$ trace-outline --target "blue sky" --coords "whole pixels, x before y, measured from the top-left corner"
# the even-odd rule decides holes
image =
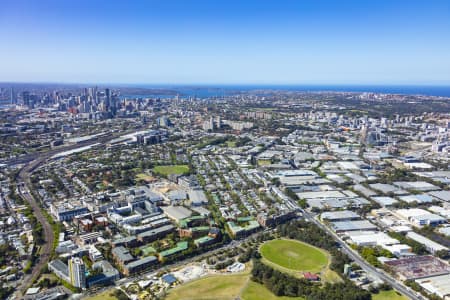
[[[67,82],[91,83],[204,84],[427,84],[450,85],[450,1],[381,0],[371,1],[280,0],[232,1],[198,1],[192,0],[172,1],[52,0],[1,0],[0,5],[0,81]]]

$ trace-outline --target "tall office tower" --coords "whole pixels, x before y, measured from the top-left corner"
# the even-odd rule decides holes
[[[171,121],[165,116],[162,116],[158,118],[157,121],[158,126],[163,127],[169,127],[171,125]]]
[[[85,96],[92,97],[93,97],[93,89],[94,88],[91,87],[87,88],[87,95]]]
[[[106,88],[108,89],[105,89],[105,109],[106,111],[110,111],[111,103],[111,93],[110,89]]]
[[[100,104],[99,103],[98,94],[98,88],[96,87],[93,88],[93,93],[95,104],[96,105]]]
[[[209,120],[204,122],[203,125],[203,129],[206,131],[210,131],[214,130],[214,122],[213,117],[209,117],[211,118]]]
[[[69,259],[69,273],[71,284],[76,287],[81,288],[86,288],[86,276],[85,274],[86,270],[85,265],[82,259],[78,257],[73,257]]]
[[[15,100],[15,96],[13,87],[11,87],[10,96],[10,100],[12,105],[16,104]]]
[[[27,106],[31,105],[30,104],[30,93],[28,91],[24,91],[23,93],[22,91],[22,96],[23,104]]]
[[[218,116],[216,118],[216,126],[219,130],[220,129],[222,124],[221,118],[222,117]]]
[[[117,112],[118,105],[119,99],[117,95],[115,94],[114,93],[111,97],[110,110],[112,116],[115,116]]]

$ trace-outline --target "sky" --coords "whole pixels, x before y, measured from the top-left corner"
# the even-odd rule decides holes
[[[127,83],[132,84],[363,84],[450,85],[450,1],[382,0],[371,1],[351,0],[274,0],[270,1],[260,0],[155,1],[69,0],[0,0],[0,81],[9,82]]]

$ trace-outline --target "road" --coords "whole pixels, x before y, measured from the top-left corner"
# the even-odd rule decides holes
[[[17,288],[17,291],[21,296],[26,290],[38,277],[42,268],[47,265],[50,258],[55,237],[51,224],[44,215],[41,207],[38,201],[27,191],[31,191],[32,186],[30,180],[31,172],[46,159],[40,158],[33,161],[20,170],[18,177],[18,185],[19,193],[24,200],[29,203],[34,215],[39,223],[42,225],[44,237],[45,241],[40,250],[39,257],[37,258],[30,274],[25,276],[21,283]]]
[[[326,232],[334,238],[338,243],[341,247],[342,251],[346,254],[360,266],[366,273],[373,274],[384,281],[392,286],[396,290],[413,300],[424,300],[425,298],[404,285],[404,284],[395,279],[390,275],[383,270],[376,268],[363,259],[362,257],[329,228],[322,223],[318,220],[311,214],[304,210],[302,211],[307,219],[313,222],[320,228]]]

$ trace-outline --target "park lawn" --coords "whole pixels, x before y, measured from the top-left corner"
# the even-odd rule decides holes
[[[343,282],[342,278],[334,271],[328,268],[321,273],[321,277],[322,281],[332,283],[339,283]]]
[[[407,300],[408,298],[402,295],[394,290],[391,290],[387,291],[381,291],[377,294],[372,294],[372,299],[375,300]]]
[[[258,166],[264,166],[272,164],[272,161],[268,159],[259,159],[257,162]]]
[[[153,171],[156,173],[163,175],[168,175],[175,174],[182,175],[187,173],[190,171],[188,165],[166,165],[162,166],[157,166],[153,168]]]
[[[236,141],[231,141],[229,140],[226,142],[227,146],[227,147],[232,148],[236,147]]]
[[[272,240],[265,243],[261,246],[260,251],[262,257],[273,265],[277,265],[285,269],[295,271],[309,272],[318,273],[325,269],[329,263],[328,253],[323,250],[301,242],[293,240],[281,239],[276,240]]]
[[[154,180],[154,177],[144,173],[140,173],[136,175],[136,178],[137,180],[150,181]]]
[[[270,291],[263,285],[255,282],[253,281],[249,281],[247,286],[243,292],[240,298],[243,300],[262,300],[260,299],[269,300],[302,300],[305,298],[299,297],[292,297],[282,296],[280,297],[275,295]]]
[[[170,291],[169,292],[165,300],[208,300],[212,299],[219,300],[231,300],[235,299],[239,296],[249,280],[249,273],[242,273],[237,275],[216,275],[203,278],[187,283]]]

